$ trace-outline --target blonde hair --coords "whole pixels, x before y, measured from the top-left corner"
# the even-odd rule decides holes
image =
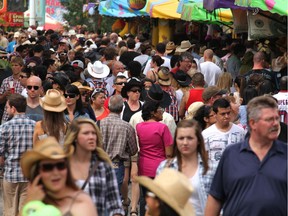
[[[75,151],[77,151],[77,145],[76,141],[80,130],[80,125],[85,123],[90,124],[94,127],[97,138],[96,142],[97,144],[97,148],[96,146],[95,152],[100,159],[109,163],[109,164],[113,164],[112,163],[108,155],[103,149],[103,142],[102,135],[99,128],[98,127],[93,120],[86,118],[80,118],[73,120],[71,124],[68,129],[65,139],[64,144],[64,150],[67,151],[69,150],[71,145],[72,145],[75,147]]]
[[[233,81],[232,76],[229,72],[225,72],[221,74],[218,79],[216,86],[220,88],[220,89],[224,89],[228,91],[229,93],[230,91],[230,87],[231,87],[233,82],[231,81]]]

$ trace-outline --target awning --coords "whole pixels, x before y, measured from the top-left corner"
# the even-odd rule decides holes
[[[287,0],[235,0],[235,4],[239,6],[244,7],[258,8],[264,11],[268,11],[272,13],[276,13],[283,16],[287,16],[288,14],[288,4]],[[209,1],[211,0],[207,0]]]
[[[181,15],[182,14],[177,13],[178,1],[179,0],[148,0],[147,4],[146,5],[146,12],[149,13],[150,17],[153,18],[172,19],[180,19]]]
[[[234,4],[235,0],[203,0],[203,2],[204,8],[208,10],[208,11],[212,11],[219,8],[226,8],[235,9],[239,9],[240,7]]]
[[[100,2],[98,10],[100,15],[110,16],[114,17],[123,18],[130,18],[140,16],[147,16],[150,14],[146,13],[146,5],[143,9],[139,10],[134,10],[129,7],[127,0],[108,0],[106,1],[102,1]]]
[[[218,9],[212,12],[208,12],[203,6],[203,2],[200,2],[196,3],[187,3],[183,5],[181,16],[181,19],[187,21],[192,21],[205,22],[211,24],[220,24],[218,23],[226,24],[228,25],[233,23],[233,18],[232,13],[230,9]]]

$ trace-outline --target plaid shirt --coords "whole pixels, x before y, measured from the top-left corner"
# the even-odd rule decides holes
[[[6,91],[10,89],[9,82],[12,81],[14,82],[14,88],[15,93],[17,93],[21,94],[24,88],[23,85],[22,87],[19,80],[16,80],[12,77],[14,76],[10,76],[6,78],[5,78],[2,83],[0,89],[0,95],[4,94]],[[2,117],[2,121],[6,122],[7,121],[9,117],[8,115],[6,106],[5,105],[4,112]]]
[[[114,113],[110,113],[105,119],[101,120],[100,125],[101,132],[103,136],[103,147],[105,151],[109,156],[112,161],[115,159],[122,160],[129,160],[129,157],[135,155],[138,150],[137,146],[135,129],[127,122],[121,119],[120,120],[120,115]]]
[[[100,216],[105,216],[105,211],[107,211],[109,216],[116,214],[124,215],[124,210],[122,209],[122,205],[118,187],[117,179],[113,169],[107,162],[103,162],[101,161],[98,166],[95,172],[91,177],[89,181],[89,193],[91,197],[97,208],[98,214]],[[90,170],[91,170],[93,166],[99,158],[94,154],[92,160]]]
[[[106,87],[107,83],[103,80],[105,79],[100,79],[92,78],[94,79],[89,78],[85,80],[89,83],[89,84],[92,89],[93,87],[93,90],[99,88],[97,89],[101,89],[103,90],[106,97],[110,96],[109,95],[108,91]]]
[[[208,195],[213,178],[217,168],[217,165],[214,163],[210,163],[210,160],[209,163],[209,168],[206,174],[204,175],[203,176],[204,166],[200,155],[198,152],[198,156],[199,180],[200,190],[198,191],[199,193],[199,199],[201,200],[200,203],[202,203],[202,207],[205,208],[205,207],[207,200]],[[173,161],[168,160],[162,161],[158,167],[156,173],[156,175],[159,175],[162,171],[163,169],[167,167],[177,169],[178,171],[178,167],[177,158],[175,158],[171,160]],[[168,161],[171,164],[167,164]]]
[[[176,93],[174,89],[171,87],[170,86],[168,90],[162,89],[165,91],[169,94],[172,100],[170,105],[164,110],[169,113],[173,116],[175,121],[178,122],[179,118],[178,106],[178,102],[176,97]]]
[[[30,149],[32,149],[33,145],[33,136],[35,121],[30,119],[24,114],[17,114],[9,121],[0,126],[0,156],[4,156],[5,161],[5,165],[4,179],[12,183],[23,182],[27,182],[27,179],[23,177],[22,171],[20,165],[20,159],[23,153]]]

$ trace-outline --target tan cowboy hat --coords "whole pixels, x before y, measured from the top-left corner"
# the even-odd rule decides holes
[[[45,110],[47,111],[56,112],[60,112],[64,111],[67,107],[65,99],[58,90],[54,89],[49,89],[48,91],[47,89],[46,95],[42,98],[39,99],[40,106]]]
[[[158,75],[158,83],[161,85],[166,86],[170,86],[171,84],[171,80],[169,68],[162,66],[160,68],[159,66]]]
[[[195,45],[194,43],[193,45],[189,42],[191,41],[186,40],[184,41],[182,41],[180,45],[180,47],[179,45],[176,49],[176,54],[177,52],[179,53],[184,52],[191,48],[192,47],[196,46]]]
[[[176,48],[176,44],[175,46],[174,42],[170,41],[166,44],[166,49],[165,53],[168,54],[169,54],[175,50]]]
[[[94,90],[92,88],[88,86],[84,86],[82,83],[77,81],[77,82],[70,83],[75,86],[80,90],[84,90],[91,91]]]
[[[140,185],[142,185],[157,196],[161,200],[171,207],[173,209],[181,216],[194,216],[194,210],[192,206],[189,202],[189,198],[190,198],[193,190],[191,184],[186,176],[174,169],[169,168],[165,168],[153,181],[150,177],[142,176],[136,178]]]
[[[109,75],[110,71],[109,67],[101,62],[102,61],[95,61],[94,64],[93,64],[89,62],[87,68],[88,72],[92,77],[97,78],[105,78]]]
[[[35,143],[32,150],[29,150],[24,153],[20,161],[20,164],[22,169],[23,175],[29,179],[31,179],[32,175],[31,169],[33,165],[37,162],[45,159],[49,159],[56,160],[66,158],[72,155],[74,151],[74,146],[70,146],[66,154],[63,148],[62,148],[58,142],[55,137],[50,136]]]

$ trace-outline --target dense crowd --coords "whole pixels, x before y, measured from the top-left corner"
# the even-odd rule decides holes
[[[49,206],[52,215],[132,215],[172,216],[183,215],[285,215],[287,211],[287,103],[288,99],[287,86],[287,38],[273,39],[265,50],[252,41],[235,40],[230,38],[211,38],[204,44],[193,44],[188,40],[183,40],[178,46],[172,41],[159,42],[155,47],[151,45],[146,34],[126,35],[122,38],[115,33],[103,34],[84,32],[78,33],[73,30],[58,32],[52,30],[42,31],[29,28],[8,34],[0,29],[0,114],[1,118],[0,133],[0,164],[2,168],[3,186],[4,216],[29,215],[29,212],[40,212]]]

